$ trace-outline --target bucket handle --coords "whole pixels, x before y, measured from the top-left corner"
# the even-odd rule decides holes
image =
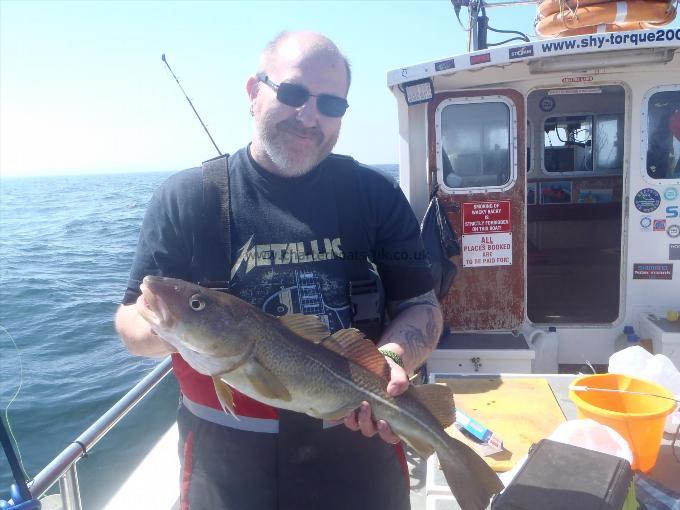
[[[648,396],[660,398],[670,400],[676,403],[676,404],[680,404],[680,400],[662,395],[650,393],[624,390],[617,389],[599,388],[590,387],[582,385],[570,385],[569,390],[578,392],[593,391],[601,392],[620,393],[636,395],[644,396]]]

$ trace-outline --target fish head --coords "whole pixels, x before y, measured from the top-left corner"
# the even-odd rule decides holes
[[[183,353],[187,350],[202,356],[207,356],[223,360],[225,364],[234,363],[252,350],[253,337],[244,332],[243,321],[249,314],[250,305],[233,296],[178,279],[155,276],[146,276],[140,287],[146,305],[140,310],[140,314],[151,326],[153,330]]]

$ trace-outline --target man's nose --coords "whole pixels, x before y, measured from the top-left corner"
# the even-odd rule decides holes
[[[313,127],[317,125],[318,121],[319,114],[316,103],[316,97],[312,96],[301,106],[297,108],[297,116],[298,120],[302,123],[304,127]]]

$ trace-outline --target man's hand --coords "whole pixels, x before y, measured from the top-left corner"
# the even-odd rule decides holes
[[[132,354],[153,357],[163,357],[177,350],[174,347],[165,341],[153,331],[150,325],[142,316],[140,312],[146,305],[143,296],[139,296],[136,303],[127,305],[121,305],[117,311],[115,319],[115,327],[123,343]]]
[[[388,423],[383,420],[374,421],[372,415],[369,402],[364,401],[359,408],[348,415],[343,420],[345,426],[351,430],[356,431],[360,431],[365,437],[373,437],[377,432],[382,440],[390,444],[395,444],[400,442],[400,438],[393,433]],[[410,384],[405,370],[387,357],[386,360],[391,370],[391,375],[387,387],[387,393],[391,396],[395,397],[405,392],[408,388]]]

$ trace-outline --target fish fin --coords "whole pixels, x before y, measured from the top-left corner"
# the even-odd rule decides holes
[[[500,492],[504,487],[498,476],[484,460],[468,446],[462,442],[446,434],[445,439],[448,447],[445,452],[438,452],[439,463],[449,486],[460,507],[468,510],[482,510],[486,509],[492,496]]]
[[[427,384],[413,387],[416,396],[420,401],[434,416],[444,429],[454,423],[455,419],[455,414],[453,404],[453,393],[450,387],[444,384]]]
[[[335,411],[324,413],[320,413],[314,410],[307,411],[307,414],[315,418],[327,420],[331,421],[335,420],[339,420],[345,417],[351,412],[357,408],[357,404],[354,404],[349,406],[341,408]]]
[[[279,318],[280,322],[287,328],[299,336],[314,343],[318,343],[325,338],[329,336],[330,332],[324,322],[315,315],[308,315],[296,313],[283,316]]]
[[[352,328],[340,330],[322,341],[321,345],[347,358],[366,369],[383,378],[389,379],[390,375],[390,369],[384,357],[379,351],[373,342],[365,338],[364,334],[359,330]]]
[[[231,414],[234,418],[239,419],[235,412],[235,408],[233,400],[233,396],[231,388],[217,376],[212,376],[213,381],[217,397],[222,408],[225,412]]]
[[[278,377],[268,369],[259,363],[257,359],[253,357],[244,367],[244,373],[253,387],[261,396],[284,401],[289,402],[292,398],[288,390]]]
[[[408,435],[400,432],[400,437],[410,445],[418,454],[421,458],[426,459],[434,453],[435,449],[428,443],[424,441],[413,436]]]

